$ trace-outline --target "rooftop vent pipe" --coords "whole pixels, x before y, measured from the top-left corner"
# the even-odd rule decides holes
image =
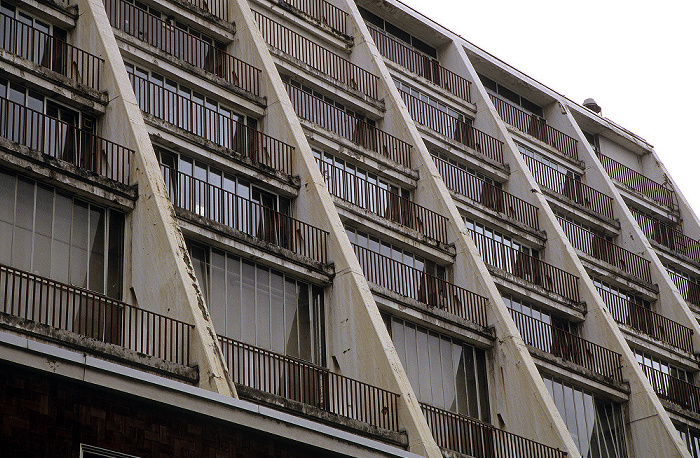
[[[593,98],[588,98],[584,100],[583,105],[583,106],[596,113],[599,114],[601,113],[601,107],[597,104]]]

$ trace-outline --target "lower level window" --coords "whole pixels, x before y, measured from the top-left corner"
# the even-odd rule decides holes
[[[124,236],[124,217],[122,213],[96,205],[30,179],[4,170],[0,170],[0,241],[0,263],[58,281],[89,289],[119,299],[122,291],[122,267]]]
[[[554,400],[555,404],[579,450],[582,457],[593,458],[627,458],[627,454],[622,409],[620,404],[598,396],[554,378],[543,377],[544,383]]]
[[[197,278],[202,288],[216,330],[218,334],[281,354],[298,358],[320,365],[324,365],[324,312],[323,289],[295,279],[283,273],[213,248],[188,241],[188,245]]]
[[[691,456],[694,458],[700,458],[700,430],[692,428],[685,424],[681,425],[675,425],[680,434],[682,439],[689,451]]]

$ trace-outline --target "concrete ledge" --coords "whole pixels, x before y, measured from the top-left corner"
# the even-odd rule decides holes
[[[290,413],[307,417],[317,421],[379,440],[405,449],[408,445],[408,438],[405,431],[397,432],[376,427],[364,422],[341,416],[313,406],[272,394],[240,384],[236,384],[237,392],[240,398]]]
[[[70,349],[92,354],[99,358],[113,361],[127,365],[149,373],[181,381],[195,386],[199,379],[199,372],[197,367],[188,367],[165,360],[140,353],[122,346],[105,342],[72,332],[63,330],[15,316],[0,312],[0,329],[6,329],[35,339]]]

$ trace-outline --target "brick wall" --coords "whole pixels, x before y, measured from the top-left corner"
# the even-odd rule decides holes
[[[247,429],[241,426],[195,414],[172,407],[154,403],[50,375],[0,363],[0,457],[79,457],[80,442],[140,457],[276,457],[285,458],[338,456],[309,446]]]

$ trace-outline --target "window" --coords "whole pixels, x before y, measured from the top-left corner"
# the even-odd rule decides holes
[[[485,87],[485,88],[507,100],[519,106],[540,118],[544,117],[542,108],[535,103],[525,98],[505,87],[499,84],[493,80],[481,74],[478,75]]]
[[[700,305],[700,278],[694,276],[682,271],[675,267],[666,264],[666,268],[672,280],[686,301],[696,305]]]
[[[324,366],[325,360],[324,295],[322,288],[295,279],[283,273],[213,248],[187,241],[195,272],[209,308],[210,314],[218,334],[281,354],[298,358]]]
[[[596,153],[600,153],[600,145],[599,136],[600,135],[587,132],[583,131],[584,136],[591,147]]]
[[[465,344],[457,340],[395,317],[386,316],[385,320],[396,349],[410,382],[419,401],[443,409],[489,422],[490,418],[488,393],[486,356],[483,350]]]
[[[410,199],[410,191],[395,185],[379,177],[375,174],[367,171],[333,155],[315,150],[313,152],[322,174],[329,189],[332,194],[378,215],[407,226],[412,227],[412,210],[407,204]]]
[[[292,228],[291,221],[284,216],[291,216],[291,200],[256,187],[246,180],[185,156],[157,148],[163,174],[173,205],[235,229],[264,241],[286,247],[291,247]]]
[[[0,241],[0,263],[66,283],[81,287],[119,299],[122,292],[122,273],[124,234],[124,216],[119,212],[95,205],[54,188],[6,171],[0,171]]]
[[[66,76],[68,69],[66,40],[67,36],[66,31],[35,18],[24,11],[6,2],[0,2],[0,42],[3,48],[21,57],[62,74]]]
[[[680,434],[683,441],[686,445],[690,453],[693,458],[700,458],[700,430],[692,428],[686,424],[682,424],[678,425],[675,425]]]
[[[522,144],[516,143],[521,154],[540,163],[534,167],[530,167],[533,176],[538,183],[561,194],[579,204],[590,208],[591,203],[584,190],[584,186],[582,182],[582,175],[549,158],[548,156],[540,153]]]
[[[361,15],[365,21],[388,33],[394,37],[404,42],[417,50],[433,59],[437,59],[437,49],[424,42],[378,16],[363,8],[358,6]]]
[[[189,88],[159,74],[133,65],[129,63],[125,63],[140,108],[145,112],[198,136],[203,137],[216,144],[235,151],[242,152],[249,148],[246,139],[246,130],[242,128],[245,118],[224,105]],[[248,117],[248,125],[255,129],[257,123],[254,119]]]
[[[543,375],[543,380],[574,441],[577,445],[582,457],[601,458],[627,458],[627,453],[622,408],[620,404],[594,394],[555,378]]]
[[[26,89],[23,85],[0,78],[0,117],[3,121],[0,127],[0,135],[11,140],[59,159],[74,163],[85,163],[89,161],[77,161],[77,156],[82,153],[91,156],[90,150],[96,150],[96,146],[90,141],[92,137],[83,133],[94,133],[96,124],[94,119],[54,101],[35,91]]]

